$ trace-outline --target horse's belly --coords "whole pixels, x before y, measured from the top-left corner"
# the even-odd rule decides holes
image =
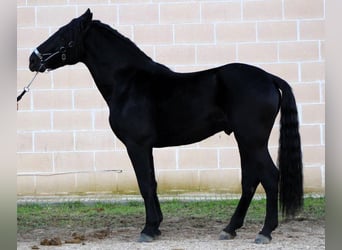
[[[195,143],[215,134],[216,133],[223,130],[229,130],[227,122],[225,118],[221,116],[214,116],[209,119],[201,120],[180,120],[176,122],[165,124],[162,126],[158,127],[157,139],[155,147],[162,147],[183,145]]]
[[[158,136],[155,147],[165,147],[174,146],[185,145],[195,143],[200,141],[222,130],[223,129],[215,129],[217,130],[212,130],[200,131],[202,132],[197,131],[194,133],[191,131],[185,131],[185,133],[177,134],[171,134],[173,133],[167,134],[163,134]]]

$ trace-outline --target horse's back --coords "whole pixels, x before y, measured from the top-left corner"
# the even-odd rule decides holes
[[[210,71],[201,71],[203,72],[183,73],[170,72],[166,77],[159,77],[153,90],[155,99],[155,114],[156,128],[159,140],[156,146],[175,145],[179,145],[197,142],[225,129],[228,125],[227,120],[223,111],[217,103],[218,90],[218,83],[216,78],[216,74]]]
[[[157,138],[160,138],[160,145],[168,144],[177,145],[191,143],[201,140],[220,131],[225,131],[226,133],[252,131],[255,129],[259,130],[262,137],[269,132],[273,124],[279,108],[280,94],[273,82],[273,76],[259,68],[245,64],[234,63],[211,69],[198,72],[188,73],[178,73],[170,72],[165,76],[157,78],[156,86],[153,86],[155,92],[154,97],[158,101],[154,104],[156,111],[156,129],[158,134]]]
[[[125,126],[125,130],[131,126],[133,130],[129,134],[144,133],[144,137],[154,138],[153,147],[173,146],[194,143],[206,138],[220,131],[225,131],[228,135],[232,132],[238,132],[256,129],[271,128],[279,108],[279,92],[272,81],[272,76],[261,69],[244,64],[228,64],[223,66],[198,72],[186,73],[177,73],[165,68],[158,68],[152,73],[145,70],[136,71],[131,81],[124,84],[131,94],[126,94],[129,100],[134,97],[134,105],[130,104],[133,100],[124,105],[123,110],[134,107],[134,112],[124,112],[135,115],[127,117],[115,117],[113,124],[118,122],[120,127],[125,122],[132,125]],[[139,124],[140,129],[135,128],[132,124]]]

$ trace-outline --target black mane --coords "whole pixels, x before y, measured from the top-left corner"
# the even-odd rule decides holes
[[[104,30],[114,37],[114,39],[122,41],[125,45],[129,47],[139,56],[144,59],[148,62],[159,66],[167,70],[171,70],[166,66],[156,62],[139,48],[135,43],[128,38],[123,35],[109,25],[101,22],[102,21],[97,20],[93,20],[92,23],[92,25]]]
[[[114,29],[110,26],[98,20],[93,20],[92,23],[92,25],[94,25],[105,30],[110,34],[114,36],[115,38],[120,40],[124,42],[127,45],[133,49],[131,50],[136,50],[137,53],[144,56],[150,60],[152,61],[152,59],[147,55],[132,41],[131,40],[120,33],[115,29]]]

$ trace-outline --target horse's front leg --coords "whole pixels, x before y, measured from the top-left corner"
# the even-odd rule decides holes
[[[134,168],[138,183],[141,194],[144,200],[146,216],[146,221],[145,226],[140,235],[139,242],[152,242],[155,238],[161,234],[159,226],[163,219],[162,213],[160,207],[159,201],[157,195],[157,183],[155,179],[152,151],[152,147],[147,147],[135,145],[126,145],[128,153]]]

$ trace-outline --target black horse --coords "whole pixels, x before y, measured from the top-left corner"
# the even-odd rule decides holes
[[[199,72],[189,73],[176,73],[165,66],[155,62],[140,50],[135,44],[107,25],[93,19],[89,8],[83,15],[64,26],[36,49],[30,57],[30,70],[40,72],[82,62],[87,66],[110,111],[109,122],[114,133],[125,145],[135,171],[140,191],[145,203],[146,215],[146,224],[140,235],[139,241],[148,242],[161,234],[159,227],[163,217],[157,195],[157,185],[155,177],[152,149],[156,147],[174,146],[197,142],[223,130],[228,136],[233,132],[237,141],[240,153],[242,173],[242,196],[229,224],[221,232],[219,239],[233,239],[236,235],[236,230],[242,226],[248,208],[257,187],[261,183],[265,190],[267,199],[265,223],[255,240],[256,243],[267,243],[271,241],[271,234],[278,224],[278,192],[282,213],[287,216],[293,216],[302,206],[303,200],[302,159],[297,110],[294,96],[290,87],[285,81],[256,67],[235,63]],[[268,151],[269,136],[279,109],[281,113],[278,164],[279,170],[273,162]]]

